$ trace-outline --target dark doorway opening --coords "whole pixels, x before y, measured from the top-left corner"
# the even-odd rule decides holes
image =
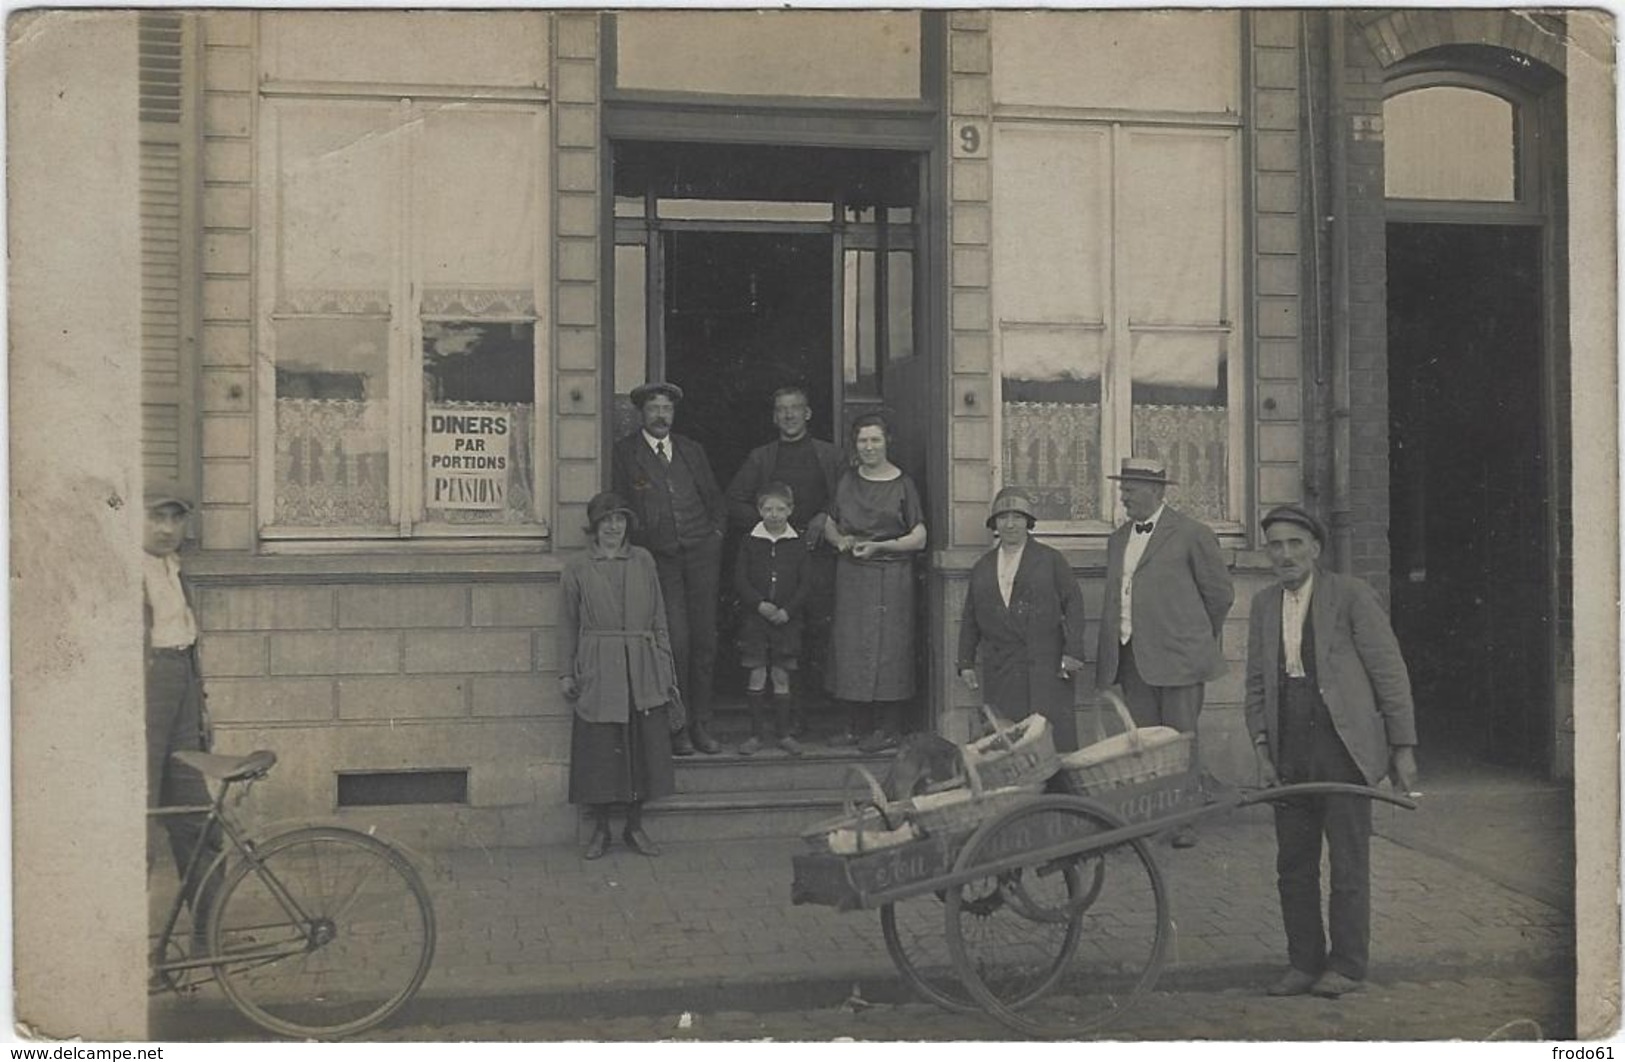
[[[1537,768],[1546,763],[1552,681],[1551,571],[1547,524],[1549,494],[1539,228],[1526,226],[1395,223],[1387,227],[1392,614],[1415,688],[1421,744],[1431,757]]]
[[[723,486],[753,448],[775,438],[771,395],[780,387],[796,385],[806,388],[814,413],[813,434],[829,438],[832,401],[832,302],[830,237],[816,234],[672,232],[666,241],[666,377],[686,387],[679,429],[702,443]]]

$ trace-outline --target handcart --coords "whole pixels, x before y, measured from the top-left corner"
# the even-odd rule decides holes
[[[1156,984],[1173,925],[1164,880],[1147,841],[1154,835],[1245,806],[1321,794],[1350,794],[1415,809],[1414,801],[1367,786],[1313,782],[1218,796],[1204,793],[1196,770],[1187,769],[1083,796],[1063,793],[1030,794],[1002,806],[966,833],[938,833],[857,855],[814,852],[793,856],[792,902],[832,906],[841,910],[879,910],[884,943],[898,971],[918,995],[952,1012],[984,1012],[1026,1037],[1073,1038],[1096,1031],[1134,1004]]]

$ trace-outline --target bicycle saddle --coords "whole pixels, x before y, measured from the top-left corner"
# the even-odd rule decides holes
[[[193,768],[214,781],[233,782],[262,778],[277,762],[276,754],[269,750],[257,750],[245,756],[230,756],[183,749],[172,754],[172,760]]]

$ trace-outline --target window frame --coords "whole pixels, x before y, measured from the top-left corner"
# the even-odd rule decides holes
[[[1412,91],[1431,88],[1457,88],[1485,93],[1509,104],[1512,110],[1515,198],[1509,201],[1479,201],[1383,197],[1387,221],[1453,221],[1478,224],[1528,224],[1544,218],[1545,195],[1537,147],[1541,134],[1536,97],[1499,79],[1463,70],[1436,70],[1401,75],[1388,80],[1383,87],[1383,102]]]
[[[1133,455],[1132,346],[1135,335],[1157,332],[1217,332],[1224,337],[1227,424],[1226,519],[1209,524],[1216,533],[1235,543],[1245,542],[1246,528],[1239,515],[1248,510],[1247,477],[1251,464],[1247,342],[1248,249],[1243,237],[1246,204],[1244,200],[1245,135],[1239,118],[1229,114],[1200,119],[1162,114],[1081,114],[1074,110],[1025,107],[996,113],[992,131],[994,182],[998,180],[998,140],[1014,128],[1105,130],[1107,159],[1111,169],[1104,251],[1102,258],[1104,308],[1100,319],[1031,320],[1004,316],[999,296],[1000,280],[995,273],[993,334],[995,362],[992,423],[997,453],[995,491],[1006,484],[1004,340],[1007,333],[1091,333],[1101,336],[1100,465],[1097,485],[1102,516],[1099,520],[1045,521],[1039,536],[1086,545],[1100,544],[1125,518],[1111,479],[1123,457]],[[1122,147],[1131,135],[1209,136],[1226,140],[1223,300],[1224,321],[1141,321],[1130,317],[1121,281],[1122,232],[1119,206],[1125,182],[1132,179],[1121,164]],[[1014,233],[995,231],[994,240],[1013,238]],[[1177,486],[1172,501],[1178,506]]]
[[[480,92],[434,91],[421,96],[396,95],[383,86],[283,85],[260,90],[256,229],[259,233],[254,321],[258,331],[256,492],[258,541],[268,550],[311,548],[343,551],[348,543],[364,547],[390,543],[409,549],[414,543],[465,549],[551,537],[552,482],[548,474],[552,393],[549,353],[554,322],[551,310],[550,169],[544,159],[551,142],[553,116],[544,93],[488,95]],[[279,121],[286,106],[375,104],[393,108],[398,130],[389,183],[394,200],[389,245],[392,258],[387,310],[389,393],[389,525],[310,525],[276,523],[276,413],[277,321],[288,319],[319,319],[323,314],[291,314],[278,311],[281,266]],[[528,114],[539,155],[530,196],[533,219],[529,313],[426,314],[424,306],[423,227],[415,223],[414,193],[428,113],[450,107],[461,111]],[[430,520],[424,507],[423,326],[426,320],[532,324],[533,413],[531,434],[533,518],[523,524],[459,524]]]

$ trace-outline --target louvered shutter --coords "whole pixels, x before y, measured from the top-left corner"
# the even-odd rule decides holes
[[[147,12],[139,15],[139,105],[141,148],[140,196],[141,228],[142,389],[142,443],[145,474],[193,483],[195,462],[192,429],[194,373],[189,360],[196,328],[192,319],[196,296],[194,237],[195,185],[189,175],[196,156],[190,146],[195,119],[189,98],[191,19],[175,12]]]

